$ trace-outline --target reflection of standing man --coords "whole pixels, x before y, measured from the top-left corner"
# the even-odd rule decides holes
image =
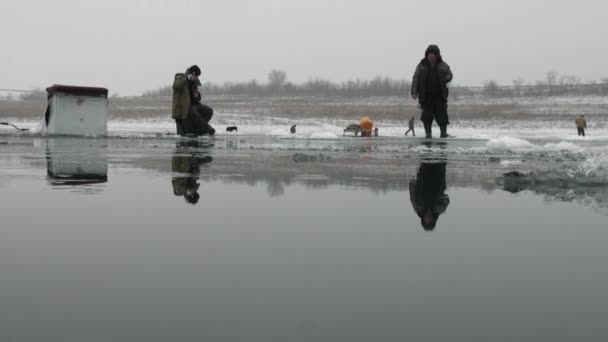
[[[183,196],[187,203],[194,205],[198,203],[200,196],[198,192],[200,185],[198,182],[201,172],[200,166],[212,162],[213,158],[200,152],[192,151],[188,151],[187,148],[200,148],[200,142],[196,141],[186,141],[184,142],[179,142],[172,158],[172,172],[175,174],[172,180],[172,184],[175,196]]]
[[[447,110],[448,105],[447,103],[449,92],[447,85],[453,80],[453,74],[448,64],[444,62],[439,49],[438,45],[430,45],[425,52],[425,57],[418,65],[415,72],[412,83],[411,94],[413,98],[418,100],[422,108],[422,113],[421,120],[423,121],[427,139],[432,137],[432,123],[434,119],[440,127],[441,131],[441,138],[448,138],[447,129],[449,122]]]
[[[420,218],[423,228],[427,231],[432,231],[435,229],[439,216],[445,212],[450,203],[449,196],[445,194],[446,188],[446,162],[434,163],[426,162],[422,162],[420,166],[415,180],[410,181],[410,199],[415,211]]]

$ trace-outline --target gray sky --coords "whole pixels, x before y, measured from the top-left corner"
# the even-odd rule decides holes
[[[215,81],[264,79],[272,68],[286,69],[290,80],[303,81],[311,76],[339,80],[387,75],[396,78],[409,78],[429,42],[438,44],[455,74],[454,84],[478,85],[492,78],[503,84],[510,84],[512,79],[522,77],[529,81],[541,79],[548,69],[579,76],[584,80],[595,80],[608,75],[605,65],[608,58],[608,0],[437,0],[433,1],[387,0],[97,0],[1,0],[0,5],[0,26],[3,38],[0,53],[0,88],[18,88],[45,87],[53,83],[106,86],[113,92],[129,95],[170,83],[174,74],[195,63],[202,67],[204,79]]]

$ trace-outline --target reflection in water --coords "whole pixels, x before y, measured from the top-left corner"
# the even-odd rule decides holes
[[[186,202],[196,206],[200,198],[198,191],[200,187],[199,180],[201,173],[201,166],[210,163],[214,160],[205,149],[212,147],[212,144],[194,140],[185,140],[177,143],[172,158],[172,171],[174,175],[172,179],[173,192],[175,196],[183,196]]]
[[[546,199],[550,201],[576,202],[584,206],[590,207],[596,211],[603,214],[608,215],[608,185],[604,178],[584,175],[572,175],[559,171],[552,171],[532,173],[524,173],[515,171],[507,173],[496,180],[505,192],[518,193],[524,191],[531,191],[540,195],[545,195]]]
[[[428,161],[422,161],[417,173],[417,178],[410,181],[409,190],[410,188],[410,199],[414,209],[421,220],[422,227],[427,231],[432,231],[435,229],[439,216],[445,212],[450,202],[449,195],[445,194],[446,188],[446,161]]]
[[[50,183],[55,186],[84,186],[105,183],[108,181],[108,170],[107,141],[103,139],[54,138],[47,141],[47,151],[46,155],[47,163],[47,173]]]

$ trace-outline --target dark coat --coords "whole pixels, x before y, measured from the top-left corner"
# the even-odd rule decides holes
[[[411,95],[417,97],[420,103],[422,104],[426,97],[426,89],[429,71],[431,66],[426,57],[418,64],[412,82]],[[439,76],[439,80],[441,84],[443,100],[447,101],[449,94],[448,84],[453,80],[453,75],[449,65],[443,61],[440,55],[439,60],[436,66]]]
[[[198,87],[202,85],[198,77],[192,74],[190,74],[187,79],[187,83],[191,105],[199,104],[201,102],[202,98]]]

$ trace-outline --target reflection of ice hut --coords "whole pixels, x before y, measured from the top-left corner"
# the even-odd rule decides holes
[[[63,138],[49,139],[47,146],[47,170],[50,183],[54,185],[87,185],[107,182],[108,178],[108,168],[107,143],[105,139],[91,139],[69,138]]]
[[[59,85],[55,85],[46,89],[48,94],[48,105],[40,133],[54,135],[100,136],[107,135],[108,105],[108,90],[104,88],[82,87]]]

